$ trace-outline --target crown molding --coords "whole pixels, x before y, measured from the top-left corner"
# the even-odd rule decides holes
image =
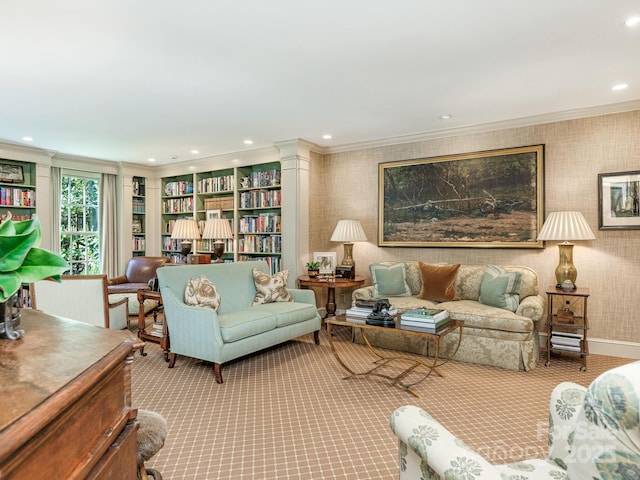
[[[341,153],[358,150],[425,141],[469,134],[474,134],[506,129],[531,126],[610,114],[621,113],[640,109],[640,100],[595,106],[581,109],[570,110],[487,123],[406,135],[378,139],[370,141],[339,145],[325,148],[320,153],[328,154]]]

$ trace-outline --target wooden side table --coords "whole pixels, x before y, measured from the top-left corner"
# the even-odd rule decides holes
[[[364,283],[365,279],[361,276],[357,276],[353,279],[339,278],[335,278],[330,281],[322,279],[312,278],[307,275],[298,277],[298,283],[300,288],[305,288],[316,287],[327,288],[327,295],[326,314],[324,318],[331,316],[335,316],[336,309],[335,292],[336,289],[344,288],[361,287]]]
[[[160,337],[154,331],[152,326],[150,331],[147,331],[146,316],[144,309],[144,301],[147,299],[158,301],[158,306],[153,310],[154,322],[157,317],[158,310],[162,309],[162,298],[159,291],[143,290],[138,290],[137,297],[139,302],[138,323],[138,336],[141,340],[159,344],[163,351],[165,357],[165,361],[169,361],[169,334],[167,324],[164,318],[162,320],[162,333]],[[141,355],[145,356],[144,347],[141,350]]]
[[[575,354],[581,358],[581,371],[586,371],[589,352],[587,336],[588,330],[587,303],[590,293],[588,288],[578,288],[574,290],[567,291],[554,287],[549,287],[546,292],[548,298],[547,337],[547,359],[545,365],[550,366],[551,352]]]

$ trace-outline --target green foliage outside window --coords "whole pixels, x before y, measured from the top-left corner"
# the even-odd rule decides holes
[[[81,177],[63,176],[61,190],[61,253],[71,266],[70,275],[92,275],[100,273],[100,246],[99,223],[99,179]]]

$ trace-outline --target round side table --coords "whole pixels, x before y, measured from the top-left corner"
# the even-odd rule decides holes
[[[307,288],[314,287],[327,288],[327,297],[326,312],[325,319],[329,316],[335,316],[336,307],[335,296],[335,289],[345,288],[360,287],[364,285],[365,278],[361,276],[357,276],[353,279],[335,278],[331,281],[312,278],[307,275],[302,276],[298,277],[298,283],[300,288]]]

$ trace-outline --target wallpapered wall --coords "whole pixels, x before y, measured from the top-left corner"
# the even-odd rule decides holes
[[[545,144],[545,211],[580,210],[596,235],[596,241],[577,242],[574,251],[574,263],[578,271],[577,285],[590,288],[588,312],[590,326],[589,337],[621,341],[640,342],[640,317],[638,313],[640,288],[640,230],[612,231],[598,231],[598,173],[640,170],[640,110],[568,121],[396,145],[325,155],[314,154],[311,159],[310,174],[312,189],[310,200],[310,251],[337,251],[339,261],[342,257],[342,246],[328,241],[339,219],[353,218],[361,220],[369,242],[355,244],[354,251],[357,273],[366,276],[370,285],[369,264],[385,260],[421,260],[427,262],[439,262],[530,266],[538,273],[541,292],[555,283],[554,270],[558,263],[557,242],[547,242],[545,249],[418,248],[377,247],[378,199],[378,163],[383,162],[537,144]],[[341,293],[337,295],[338,308],[347,308],[350,297]]]

